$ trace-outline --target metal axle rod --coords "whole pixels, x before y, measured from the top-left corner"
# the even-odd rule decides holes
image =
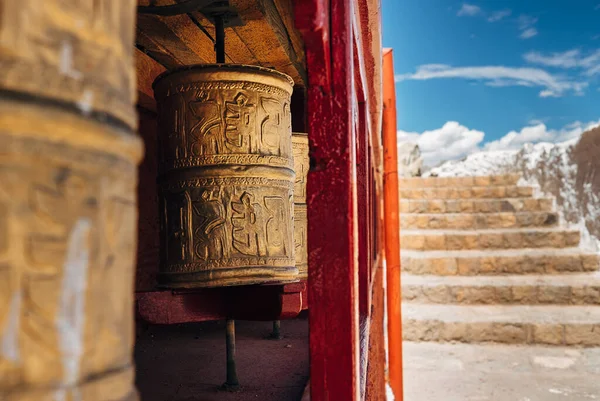
[[[236,355],[235,340],[235,320],[229,318],[226,322],[226,356],[227,362],[226,377],[226,381],[223,387],[227,390],[233,391],[238,390],[240,386],[237,375],[236,366],[235,353]]]

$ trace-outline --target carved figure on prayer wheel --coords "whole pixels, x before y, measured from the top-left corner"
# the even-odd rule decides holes
[[[308,266],[307,229],[307,204],[295,204],[294,215],[294,231],[295,253],[295,262],[299,272],[299,278],[306,279],[308,275]]]
[[[266,68],[235,65],[208,65],[180,68],[159,76],[153,85],[158,105],[161,149],[160,166],[161,236],[162,240],[160,283],[167,287],[226,286],[273,282],[290,282],[298,279],[298,271],[295,265],[293,194],[295,176],[293,166],[290,103],[293,82],[288,76]]]
[[[309,152],[309,143],[307,133],[293,133],[292,140],[292,148],[294,164],[294,168],[296,175],[294,190],[294,231],[295,255],[296,265],[299,271],[299,278],[306,279],[308,274],[307,224],[306,185],[308,172],[310,167]]]
[[[0,0],[0,399],[10,401],[43,401],[66,400],[97,401],[132,401],[138,398],[133,382],[133,282],[137,224],[136,193],[137,165],[142,155],[142,145],[135,133],[137,118],[134,111],[135,83],[133,52],[136,2],[132,0],[46,0]]]
[[[306,184],[308,173],[310,168],[308,135],[305,133],[293,133],[292,140],[292,144],[294,165],[294,169],[296,176],[294,190],[294,203],[306,203]]]

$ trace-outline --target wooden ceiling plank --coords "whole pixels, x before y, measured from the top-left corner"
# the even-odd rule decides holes
[[[148,15],[138,14],[137,23],[138,21],[138,27],[154,45],[155,49],[163,49],[182,65],[187,65],[207,62],[201,57],[190,49],[172,29],[172,28],[164,22],[162,18],[156,16]],[[145,47],[143,43],[139,43]]]
[[[304,86],[306,73],[302,62],[298,62],[285,27],[277,10],[271,0],[264,2],[260,0],[231,0],[230,4],[238,10],[246,25],[233,28],[256,57],[259,63],[264,66],[272,67],[291,76],[296,84]]]
[[[292,0],[230,0],[230,4],[238,11],[245,25],[226,29],[226,61],[232,63],[257,65],[274,68],[291,76],[298,86],[306,86],[306,75],[304,50],[301,37],[294,25]],[[207,18],[197,11],[186,15],[165,17],[143,14],[138,14],[138,35],[137,42],[147,54],[168,68],[177,66],[204,63],[214,63],[215,59],[213,39],[214,35],[214,27]],[[153,0],[152,4],[158,6],[175,4],[175,0]],[[138,0],[138,5],[149,5],[151,0]]]
[[[144,108],[156,112],[156,104],[152,87],[152,84],[157,76],[166,70],[164,66],[160,64],[155,60],[137,48],[135,54],[135,59],[137,75],[138,101],[138,105]]]
[[[274,4],[277,11],[280,15],[288,35],[290,41],[297,56],[297,61],[301,62],[304,65],[305,56],[304,45],[301,34],[295,25],[294,5],[292,0],[271,0]]]
[[[161,44],[157,42],[138,27],[136,34],[136,45],[144,50],[143,51],[168,69],[174,68],[184,64],[184,61],[178,59],[176,55],[172,54],[169,49],[165,48]]]
[[[176,55],[179,60],[183,61],[185,65],[204,63],[209,63],[213,61],[215,56],[214,46],[211,40],[198,27],[187,14],[166,17],[147,14],[138,14],[138,27],[152,39],[164,47],[169,49],[171,53]],[[165,6],[175,4],[174,0],[154,0],[151,5],[158,6]],[[149,0],[139,0],[137,5],[150,5]]]

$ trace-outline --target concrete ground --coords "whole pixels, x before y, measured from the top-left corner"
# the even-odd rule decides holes
[[[453,401],[579,401],[600,400],[600,348],[588,348],[479,344],[424,343],[404,342],[404,371],[405,401],[432,401],[436,400]]]
[[[164,326],[151,326],[138,330],[135,355],[136,371],[136,384],[143,401],[295,401],[301,399],[308,377],[309,370],[308,331],[308,321],[305,317],[281,322],[281,328],[284,339],[277,341],[265,339],[272,329],[272,322],[258,322],[236,321],[236,334],[237,372],[243,391],[232,393],[218,389],[225,380],[226,363],[225,352],[225,322],[210,322]]]

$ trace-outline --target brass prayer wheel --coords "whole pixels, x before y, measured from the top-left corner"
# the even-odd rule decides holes
[[[132,0],[76,1],[51,0],[43,1],[0,0],[0,379],[0,401],[42,401],[69,400],[92,401],[136,401],[138,397],[134,384],[133,349],[134,339],[133,288],[137,224],[136,186],[138,165],[144,148],[136,133],[137,117],[134,107],[136,84],[133,58],[136,2]]]
[[[310,167],[309,152],[309,143],[307,133],[293,133],[292,138],[292,148],[294,160],[294,168],[296,175],[294,190],[294,232],[295,254],[296,265],[299,271],[299,279],[306,279],[308,274],[307,226],[306,184],[308,172]]]
[[[298,273],[294,260],[293,196],[294,180],[290,104],[293,82],[287,75],[263,67],[219,64],[186,67],[170,71],[158,77],[154,84],[155,97],[159,108],[159,142],[161,146],[159,179],[161,211],[161,268],[159,278],[162,286],[173,288],[223,286],[296,281]]]

